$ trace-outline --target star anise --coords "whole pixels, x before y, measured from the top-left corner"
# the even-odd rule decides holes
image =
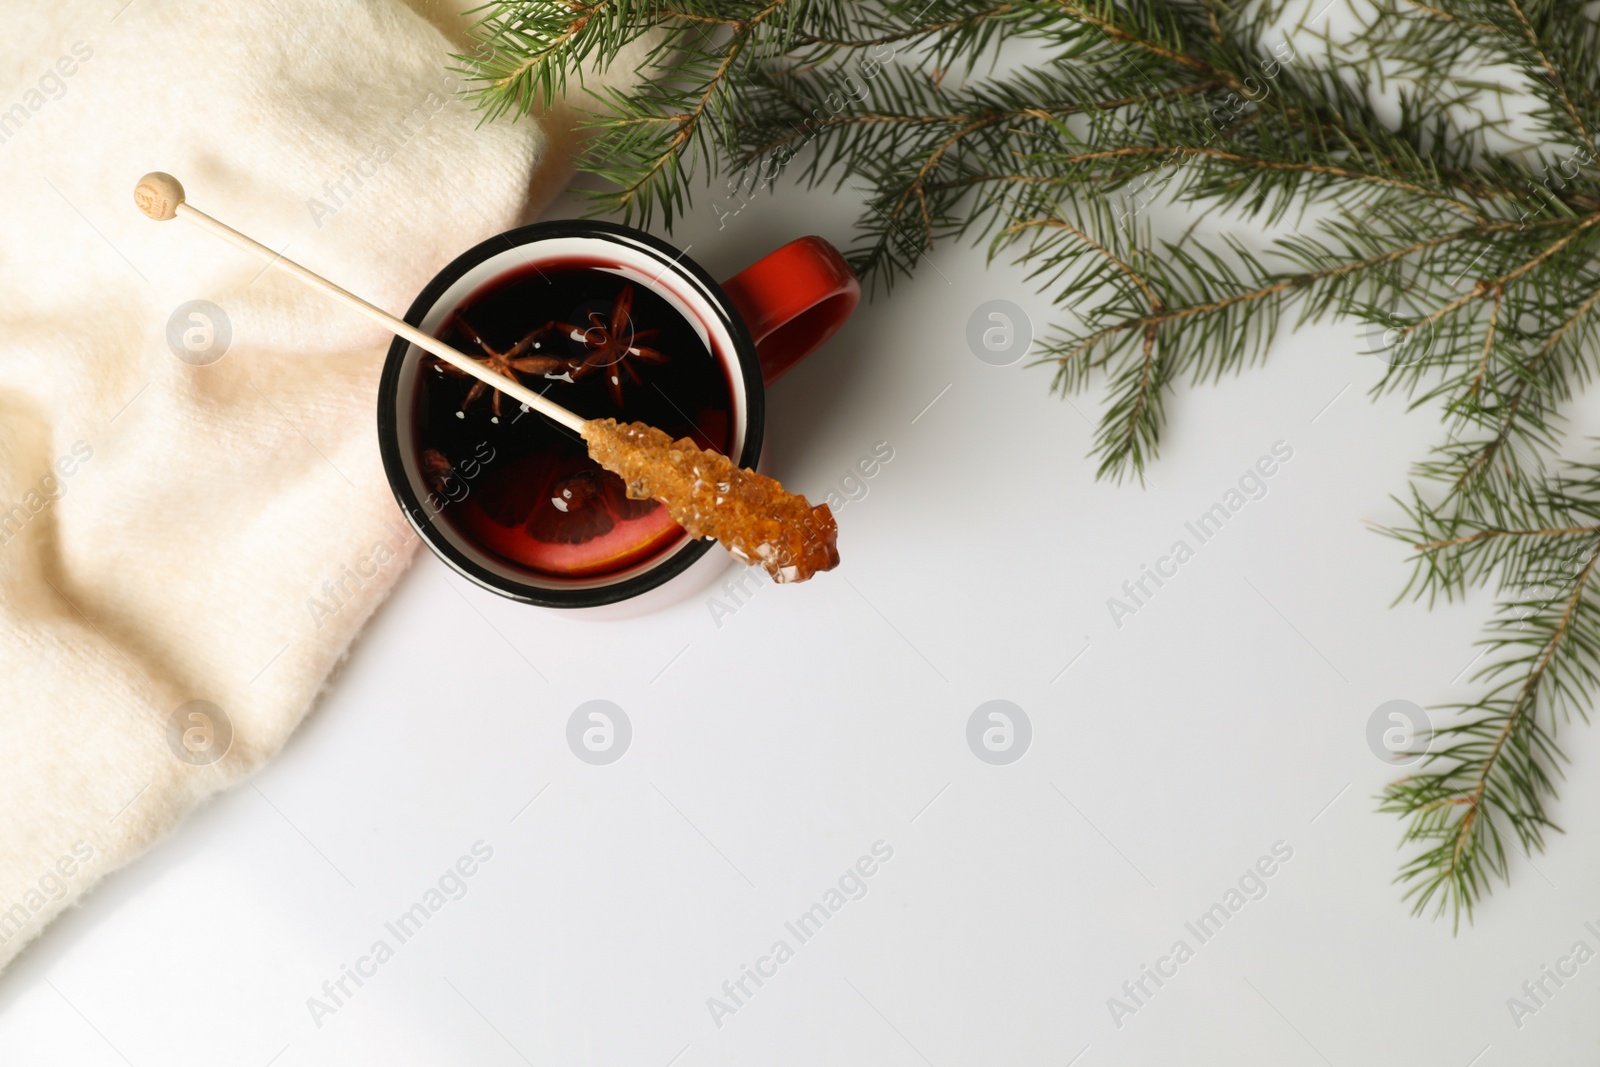
[[[654,338],[660,331],[656,329],[635,330],[631,317],[633,287],[626,284],[617,297],[608,318],[599,311],[590,311],[587,325],[560,324],[559,328],[568,338],[586,349],[585,357],[571,370],[572,381],[579,381],[603,370],[612,398],[619,407],[623,405],[622,380],[624,373],[635,385],[643,382],[631,361],[659,364],[669,361],[666,355],[641,343]]]
[[[556,324],[552,321],[534,329],[504,353],[496,350],[458,312],[453,319],[461,329],[484,354],[484,362],[491,370],[517,381],[517,374],[543,374],[568,367],[569,360],[553,357],[524,355],[538,339],[553,332]],[[480,380],[475,380],[461,406],[461,413],[486,392],[492,392],[492,409],[495,417],[500,418],[502,394]],[[467,377],[466,373],[450,364],[437,360],[439,370],[454,376]]]

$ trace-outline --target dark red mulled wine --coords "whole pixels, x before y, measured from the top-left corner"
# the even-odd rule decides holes
[[[436,331],[451,346],[519,380],[584,417],[639,421],[727,454],[734,441],[733,397],[727,371],[690,320],[644,281],[599,261],[563,260],[520,268],[485,285],[456,307]],[[423,358],[414,401],[416,460],[429,490],[427,502],[459,535],[508,565],[551,579],[591,579],[619,573],[667,550],[686,536],[657,502],[627,500],[622,481],[590,460],[581,438],[432,357]]]

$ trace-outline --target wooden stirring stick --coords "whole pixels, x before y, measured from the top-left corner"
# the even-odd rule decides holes
[[[456,368],[580,434],[587,420],[516,381],[501,375],[432,336],[416,328],[241,233],[187,203],[181,182],[167,173],[153,172],[142,177],[135,188],[135,202],[147,216],[161,222],[178,216],[255,255],[331,297]]]
[[[138,209],[157,222],[181,217],[332,297],[459,370],[583,436],[594,460],[623,478],[629,499],[658,499],[691,536],[715,538],[745,563],[762,565],[777,583],[802,581],[839,564],[836,523],[826,503],[812,507],[804,497],[787,493],[774,479],[738,467],[726,456],[700,448],[688,439],[672,440],[666,433],[642,424],[586,419],[353,294],[188,204],[181,183],[168,173],[152,172],[139,180],[134,195]]]

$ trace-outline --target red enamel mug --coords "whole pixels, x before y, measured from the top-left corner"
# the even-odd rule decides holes
[[[465,252],[437,275],[410,306],[406,321],[507,372],[585,417],[645,421],[755,467],[762,455],[766,388],[836,333],[858,305],[861,286],[837,249],[820,237],[803,237],[778,249],[720,285],[682,251],[645,232],[603,221],[542,222],[499,235]],[[398,336],[389,350],[379,389],[378,430],[384,467],[397,500],[416,533],[443,562],[483,587],[526,603],[565,608],[597,607],[639,597],[679,577],[710,550],[710,542],[690,539],[654,502],[627,501],[618,478],[592,464],[579,440],[508,399],[475,384]]]

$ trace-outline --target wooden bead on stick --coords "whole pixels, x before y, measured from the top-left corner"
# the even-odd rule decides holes
[[[136,204],[142,212],[152,219],[159,221],[170,220],[176,216],[177,207],[185,201],[185,192],[179,180],[165,172],[152,172],[143,176],[136,185],[134,196]]]

